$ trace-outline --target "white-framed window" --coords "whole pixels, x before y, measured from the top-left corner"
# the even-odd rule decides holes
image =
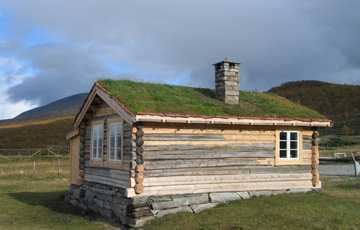
[[[109,161],[116,162],[120,162],[122,157],[123,139],[123,121],[118,120],[113,122],[109,121],[108,130],[109,130],[108,139],[108,151]]]
[[[97,125],[92,125],[92,159],[95,160],[102,160],[103,146],[103,125],[101,124],[95,124]]]
[[[299,131],[279,131],[278,154],[278,159],[281,160],[299,160],[300,149],[299,140],[299,135],[300,135]]]

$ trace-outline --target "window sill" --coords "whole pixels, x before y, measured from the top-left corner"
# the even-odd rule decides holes
[[[92,164],[90,165],[95,165],[99,166],[100,164],[100,167],[103,163],[102,159],[91,159],[90,163]]]
[[[277,160],[275,163],[275,165],[301,165],[304,163],[299,159],[295,159],[297,160]]]

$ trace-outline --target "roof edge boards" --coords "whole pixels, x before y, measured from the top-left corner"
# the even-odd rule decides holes
[[[74,126],[73,124],[74,129],[78,128],[94,98],[97,95],[103,100],[120,116],[127,122],[130,123],[134,122],[135,118],[135,116],[124,106],[114,97],[109,95],[106,89],[101,86],[98,82],[95,82],[88,96],[85,100],[78,114],[75,119]]]
[[[332,127],[333,122],[330,120],[300,119],[282,118],[284,119],[276,118],[263,118],[229,117],[220,117],[210,116],[209,117],[203,116],[179,115],[177,116],[173,115],[149,114],[136,114],[135,119],[136,122],[147,122],[170,123],[176,123],[199,124],[213,124],[242,125],[265,126],[290,126],[313,127],[325,127],[327,128]]]

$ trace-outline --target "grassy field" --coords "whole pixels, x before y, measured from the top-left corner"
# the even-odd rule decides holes
[[[199,214],[181,213],[166,216],[160,219],[152,221],[143,229],[165,229],[225,229],[229,230],[250,229],[360,229],[360,223],[360,179],[351,177],[339,177],[335,178],[323,178],[323,193],[289,194],[271,197],[261,197],[221,204],[213,209],[207,210]],[[105,222],[94,214],[84,213],[63,201],[68,187],[68,171],[64,165],[64,169],[59,176],[54,169],[54,159],[38,159],[46,170],[35,175],[18,173],[10,175],[0,175],[0,229],[117,229],[116,227]],[[19,162],[18,170],[25,171],[20,165],[32,161],[24,160]],[[0,165],[0,170],[5,165]]]

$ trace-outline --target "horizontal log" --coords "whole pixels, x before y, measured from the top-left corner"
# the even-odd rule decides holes
[[[152,134],[150,135],[146,133],[143,137],[144,141],[221,141],[225,140],[229,141],[244,140],[275,140],[275,135],[273,134],[256,134],[258,135],[242,134],[233,135],[227,134],[222,135],[210,134],[203,135],[201,134],[191,134],[193,135],[185,134],[156,134],[158,135]],[[137,137],[133,134],[133,139]]]
[[[117,179],[114,179],[106,177],[93,175],[89,174],[85,174],[84,176],[84,180],[89,182],[93,182],[103,184],[109,185],[125,189],[130,188],[130,181],[125,181]]]
[[[178,127],[177,128],[167,127],[160,128],[150,127],[144,127],[143,130],[146,135],[153,134],[167,134],[171,133],[180,134],[275,134],[275,130],[264,130],[252,129],[254,130],[248,129],[235,129],[234,127],[231,129],[226,129],[225,130],[223,126],[217,129],[204,127],[204,125],[198,125],[198,128],[195,128],[193,124],[191,127],[186,127],[186,125],[178,125]]]
[[[274,158],[263,158],[259,159],[245,158],[228,158],[226,159],[199,159],[193,160],[174,160],[168,161],[170,160],[160,161],[145,161],[144,166],[145,170],[150,169],[160,169],[181,168],[191,168],[198,167],[221,166],[233,166],[238,165],[236,166],[247,165],[274,165]]]
[[[110,167],[104,166],[103,166],[101,162],[101,164],[97,164],[95,165],[90,163],[92,162],[88,159],[85,159],[84,165],[86,166],[84,167],[95,167],[110,168],[115,168],[112,166],[108,166]],[[122,165],[121,170],[130,171],[130,162],[124,160]]]
[[[303,159],[311,159],[312,155],[312,153],[311,149],[303,149],[303,151],[302,149]]]
[[[151,151],[157,151],[178,150],[195,150],[216,149],[227,149],[250,150],[270,150],[270,149],[274,150],[275,146],[274,143],[236,143],[230,142],[232,143],[223,143],[221,144],[209,143],[201,145],[197,145],[189,144],[185,145],[181,144],[163,145],[152,145],[148,143],[145,143],[144,147],[146,152]]]
[[[285,174],[281,173],[275,174],[256,174],[234,175],[215,175],[193,176],[184,176],[162,177],[146,177],[142,183],[145,187],[160,186],[178,185],[205,184],[209,184],[214,183],[218,184],[225,183],[253,182],[290,181],[307,180],[311,180],[313,176],[310,172],[306,173],[291,173]]]
[[[145,151],[143,154],[144,160],[151,159],[202,159],[225,158],[236,158],[240,157],[247,158],[269,158],[274,157],[274,149],[272,148],[267,150],[245,150],[223,149],[202,150],[180,151],[163,151],[155,152],[153,151],[149,152]]]
[[[221,135],[182,135],[164,134],[161,134],[157,135],[145,135],[143,138],[144,141],[221,141],[225,140],[225,137]]]
[[[228,175],[245,174],[256,173],[254,174],[263,173],[307,173],[311,171],[311,167],[307,166],[258,166],[254,167],[240,166],[230,166],[226,167],[219,167],[197,168],[170,169],[159,169],[153,170],[145,169],[144,173],[145,177],[153,177],[170,176],[193,175]]]
[[[243,191],[266,190],[276,190],[289,189],[310,188],[314,188],[310,179],[305,181],[290,181],[268,182],[239,183],[223,184],[210,184],[188,185],[160,186],[154,187],[144,187],[142,194],[136,194],[133,188],[126,189],[126,197],[136,197],[159,196],[171,195],[192,194],[198,193],[219,192]]]
[[[108,177],[110,178],[124,180],[124,181],[129,180],[130,175],[128,170],[121,170],[105,168],[95,167],[88,167],[86,168],[85,169],[85,173],[99,176]]]

